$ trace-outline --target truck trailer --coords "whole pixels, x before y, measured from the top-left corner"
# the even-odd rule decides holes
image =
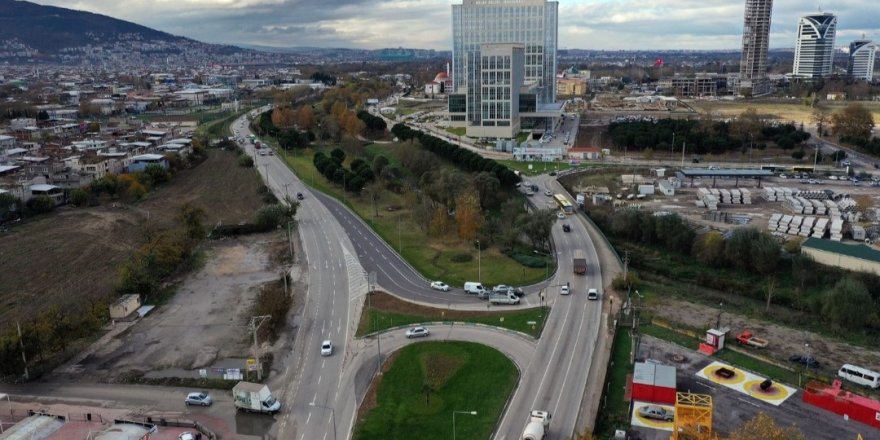
[[[234,400],[234,404],[237,409],[249,412],[256,412],[274,414],[280,410],[281,403],[276,400],[266,385],[242,381],[233,387],[232,391]]]
[[[551,418],[551,414],[546,411],[532,410],[530,414],[530,419],[523,432],[521,440],[547,440],[549,433],[549,429]]]
[[[582,250],[575,250],[574,254],[573,263],[573,270],[575,274],[582,275],[586,274],[587,268],[587,264],[585,254]]]

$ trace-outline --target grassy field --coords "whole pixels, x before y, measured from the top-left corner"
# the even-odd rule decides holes
[[[609,438],[616,427],[628,425],[629,416],[629,402],[625,400],[626,376],[632,373],[633,367],[630,361],[630,353],[632,346],[632,339],[626,329],[620,328],[616,334],[613,343],[610,365],[606,377],[605,396],[596,427],[596,433],[602,438]]]
[[[462,286],[466,280],[480,279],[484,284],[532,284],[547,277],[554,268],[526,268],[493,247],[478,253],[475,247],[455,237],[428,237],[412,219],[403,196],[389,191],[384,192],[376,202],[375,212],[368,195],[358,196],[343,192],[340,187],[329,181],[316,171],[312,162],[314,150],[305,150],[289,156],[284,156],[289,165],[302,180],[316,189],[343,201],[371,226],[388,244],[397,251],[426,278],[442,280],[453,286]],[[460,263],[452,261],[452,257],[461,253],[472,253],[472,260]],[[381,152],[385,149],[396,148],[392,145],[367,147],[370,152]]]
[[[783,102],[739,101],[692,101],[688,103],[701,112],[716,112],[725,117],[738,115],[750,108],[754,108],[759,114],[766,114],[775,115],[782,119],[798,123],[811,124],[814,108],[808,106],[799,101]],[[819,104],[820,108],[827,110],[829,114],[837,111],[852,103],[843,101],[837,102],[824,101]],[[875,121],[880,121],[880,102],[859,102],[872,112]]]
[[[141,242],[147,225],[160,227],[173,220],[179,207],[187,201],[202,207],[207,211],[206,224],[248,222],[262,203],[256,192],[260,182],[253,169],[239,168],[235,155],[230,152],[210,150],[208,159],[194,169],[181,171],[171,182],[148,195],[145,200],[126,208],[113,208],[108,205],[88,208],[63,207],[54,212],[28,221],[9,230],[0,241],[0,256],[9,270],[3,270],[3,281],[0,285],[0,328],[4,328],[16,319],[27,320],[54,303],[63,308],[111,297],[118,279],[117,268]]]
[[[521,332],[537,338],[541,333],[545,315],[551,311],[547,308],[535,307],[535,308],[511,310],[503,306],[489,306],[486,311],[465,311],[423,306],[401,300],[382,292],[375,292],[370,300],[372,309],[365,308],[360,320],[356,336],[362,336],[376,331],[404,325],[436,321],[477,323],[505,328]],[[438,296],[445,295],[441,291]]]
[[[450,133],[459,136],[464,136],[466,133],[466,128],[462,127],[444,127],[445,130]]]
[[[360,411],[353,438],[357,440],[411,439],[430,440],[448,440],[454,436],[460,439],[476,440],[489,438],[517,381],[518,372],[515,365],[503,354],[493,349],[479,344],[463,342],[423,342],[410,345],[402,349],[387,363],[377,387],[370,390]],[[476,411],[477,415],[455,414],[455,433],[452,424],[453,411]]]

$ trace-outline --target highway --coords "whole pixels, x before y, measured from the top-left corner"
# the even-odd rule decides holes
[[[440,292],[430,289],[426,280],[414,270],[358,217],[338,201],[330,197],[307,189],[278,156],[256,156],[256,167],[262,173],[268,172],[269,185],[277,195],[304,193],[305,199],[298,213],[299,229],[309,264],[309,287],[306,310],[294,352],[305,353],[297,364],[287,367],[298,372],[286,389],[282,401],[309,402],[317,406],[289,409],[279,426],[279,437],[290,438],[288,429],[295,429],[295,438],[321,438],[311,423],[319,406],[333,409],[338,428],[352,423],[361,397],[355,391],[366,387],[340,379],[335,382],[329,378],[364,377],[363,368],[375,372],[376,358],[367,361],[362,352],[367,344],[352,337],[367,288],[364,273],[374,272],[377,285],[397,296],[422,303],[469,309],[485,307],[485,303],[459,290]],[[551,308],[543,335],[537,342],[533,360],[521,368],[521,381],[499,426],[496,440],[519,438],[531,409],[549,410],[554,415],[551,433],[561,438],[571,434],[575,428],[601,322],[601,302],[586,300],[587,288],[602,289],[598,257],[584,225],[573,215],[553,226],[553,238],[558,261],[558,270],[551,279],[527,288],[526,305],[540,305],[539,291],[545,288],[545,299]],[[589,270],[585,276],[573,275],[572,258],[577,248],[586,252]],[[329,334],[341,353],[324,359],[318,355],[318,343]],[[544,176],[531,180],[552,192],[560,192],[561,187],[552,177]],[[559,285],[571,282],[572,295],[559,296]],[[235,126],[242,137],[248,135],[247,126],[240,119]],[[568,234],[562,231],[562,222],[568,222],[572,229]],[[510,347],[492,345],[507,353]],[[547,205],[545,201],[536,201],[540,209]]]

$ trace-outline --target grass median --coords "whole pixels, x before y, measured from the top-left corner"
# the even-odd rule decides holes
[[[495,306],[487,304],[487,311],[467,311],[425,306],[401,300],[384,292],[376,292],[371,295],[369,308],[365,306],[357,331],[357,336],[362,336],[376,331],[380,331],[395,327],[430,322],[462,322],[494,326],[521,332],[537,338],[541,333],[546,315],[550,311],[549,307],[537,307],[525,309],[511,309],[502,305]],[[437,296],[445,294],[439,291]]]
[[[505,355],[489,347],[470,342],[421,342],[404,347],[389,360],[377,384],[371,387],[358,414],[358,423],[354,429],[353,440],[395,439],[446,440],[454,437],[464,439],[489,439],[517,380],[517,367]],[[455,414],[455,427],[452,422],[453,411],[465,412]]]
[[[596,424],[596,433],[607,438],[613,433],[615,428],[629,424],[629,401],[625,400],[625,391],[628,375],[633,372],[633,366],[630,362],[630,354],[632,342],[629,332],[624,328],[619,328],[614,338],[611,357],[611,362],[607,371],[602,408]]]
[[[544,268],[531,268],[523,266],[494,247],[478,252],[476,248],[455,238],[430,236],[417,225],[407,208],[408,204],[403,195],[388,191],[383,192],[374,205],[368,195],[355,195],[342,191],[341,187],[329,181],[315,169],[312,160],[315,150],[308,149],[284,156],[288,164],[304,183],[343,202],[369,225],[396,251],[420,273],[428,279],[441,280],[453,286],[463,286],[465,281],[481,280],[485,285],[505,284],[512,285],[530,285],[547,278],[554,270],[549,264]]]

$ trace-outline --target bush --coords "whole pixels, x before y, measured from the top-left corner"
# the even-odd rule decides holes
[[[539,257],[531,255],[514,253],[509,253],[508,256],[516,261],[522,265],[526,267],[533,268],[543,268],[547,266],[547,262],[543,257]]]
[[[239,156],[238,162],[240,166],[248,168],[254,166],[254,161],[252,157],[248,155],[244,154],[243,154]]]
[[[69,199],[70,203],[76,206],[80,207],[84,206],[88,203],[89,199],[89,195],[87,191],[81,188],[78,188],[71,191]]]
[[[450,258],[451,261],[457,263],[461,263],[468,262],[473,260],[473,258],[472,254],[468,253],[455,253],[457,254],[453,254]]]
[[[47,196],[43,195],[31,199],[26,202],[26,205],[29,210],[36,214],[39,214],[51,212],[55,206],[54,200]]]

